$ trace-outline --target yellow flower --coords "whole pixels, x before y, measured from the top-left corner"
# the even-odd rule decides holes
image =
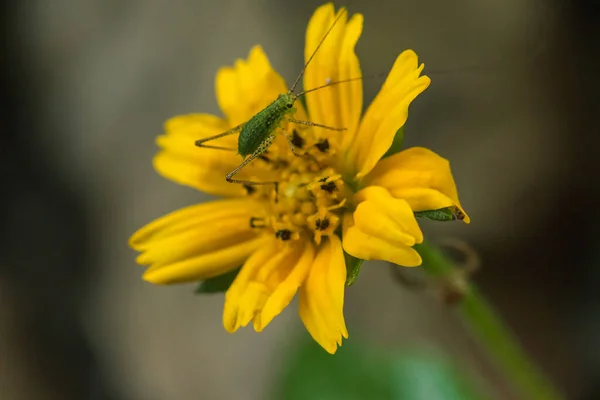
[[[310,334],[327,352],[334,353],[348,335],[343,314],[346,269],[344,251],[359,259],[389,261],[402,266],[419,266],[422,260],[412,246],[424,240],[414,212],[453,207],[460,219],[469,220],[460,205],[448,162],[427,148],[411,148],[383,158],[393,142],[396,132],[405,124],[410,103],[429,86],[430,78],[420,75],[423,68],[413,51],[407,50],[397,58],[380,92],[361,118],[363,88],[360,80],[332,86],[306,94],[306,109],[297,101],[295,119],[348,129],[340,132],[288,123],[281,127],[292,135],[295,145],[304,156],[293,155],[281,134],[267,152],[240,172],[240,179],[280,182],[277,195],[272,185],[246,187],[227,183],[223,177],[242,161],[236,153],[195,147],[193,141],[223,132],[249,119],[287,89],[285,82],[272,68],[261,47],[255,46],[246,60],[237,60],[234,66],[219,69],[216,79],[216,96],[224,117],[201,114],[178,116],[167,121],[165,134],[156,139],[161,150],[153,161],[159,174],[178,182],[227,199],[191,206],[165,216],[140,229],[130,240],[130,245],[140,253],[137,263],[149,266],[142,277],[155,284],[201,281],[241,268],[225,295],[223,322],[226,330],[233,332],[252,321],[256,331],[262,331],[290,302],[299,290],[299,314]],[[303,86],[307,89],[362,75],[354,47],[362,31],[363,17],[357,13],[348,19],[347,13],[339,20],[306,70]],[[307,60],[337,15],[331,3],[316,10],[307,27],[305,55]],[[236,134],[210,142],[219,146],[237,148],[237,139]]]

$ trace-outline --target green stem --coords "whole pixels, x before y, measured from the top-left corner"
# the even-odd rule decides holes
[[[468,283],[463,289],[464,294],[456,305],[457,309],[471,330],[479,339],[488,352],[526,400],[559,400],[564,398],[558,393],[552,384],[541,372],[525,353],[515,337],[473,284]],[[453,263],[439,250],[425,243],[414,247],[423,258],[423,269],[429,275],[436,278],[451,277],[457,270]]]

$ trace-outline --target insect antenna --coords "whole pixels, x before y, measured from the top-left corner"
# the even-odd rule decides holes
[[[380,72],[382,73],[372,74],[372,75],[356,77],[337,81],[327,83],[323,85],[303,91],[295,96],[299,97],[309,93],[321,89],[343,83],[352,82],[352,81],[368,79],[386,76],[387,72]]]
[[[332,24],[320,41],[315,49],[303,67],[300,73],[296,79],[289,92],[293,93],[300,80],[304,74],[307,67],[310,63],[323,43],[335,26],[342,16],[347,12],[347,8],[342,8],[338,16],[337,16]]]

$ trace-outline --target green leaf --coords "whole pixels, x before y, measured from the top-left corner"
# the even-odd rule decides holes
[[[347,275],[345,285],[350,286],[355,282],[359,274],[362,265],[364,260],[356,258],[352,256],[344,251],[345,264],[347,271]]]
[[[462,374],[448,360],[422,353],[406,354],[392,362],[394,399],[427,400],[472,400],[485,398],[485,396],[476,395],[474,390]]]
[[[335,400],[391,399],[391,388],[385,383],[389,380],[385,375],[385,369],[378,365],[379,360],[362,352],[359,347],[349,346],[347,340],[343,347],[339,349],[335,355],[330,355],[309,337],[294,346],[283,368],[279,369],[280,376],[276,381],[275,392],[270,398],[274,400],[284,399],[289,400],[304,400],[308,399]]]
[[[225,292],[230,286],[242,267],[218,276],[208,279],[204,281],[199,284],[195,291],[196,294],[214,293]]]
[[[335,355],[330,355],[311,339],[301,341],[294,347],[281,371],[272,399],[301,400],[308,399],[331,400],[391,399],[398,400],[473,400],[487,398],[475,392],[469,383],[452,362],[438,355],[410,345],[411,349],[395,349],[375,348],[355,340],[347,340]]]
[[[428,219],[438,221],[450,221],[464,218],[464,216],[460,210],[455,206],[446,207],[434,210],[420,211],[414,213],[415,217]]]
[[[401,151],[402,149],[404,134],[404,126],[399,129],[398,130],[395,135],[392,143],[390,147],[387,152],[386,152],[382,158],[386,158],[387,157],[395,154]]]

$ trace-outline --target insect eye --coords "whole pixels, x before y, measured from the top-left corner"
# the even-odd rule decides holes
[[[293,107],[293,103],[287,103],[287,108],[292,108]]]

